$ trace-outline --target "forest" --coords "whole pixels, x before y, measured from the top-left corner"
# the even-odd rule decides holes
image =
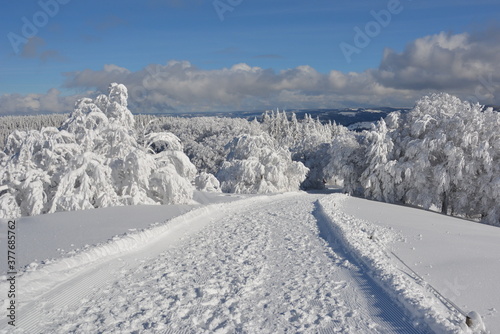
[[[68,115],[11,116],[0,118],[0,140],[5,139],[0,156],[0,218],[10,218],[62,211],[77,210],[121,205],[190,203],[195,190],[240,193],[272,193],[323,188],[336,184],[349,194],[379,201],[409,205],[500,226],[500,114],[492,109],[465,101],[443,92],[421,98],[409,112],[393,112],[375,123],[370,130],[356,132],[334,122],[324,123],[307,115],[299,121],[295,114],[277,110],[265,112],[257,119],[210,117],[183,118],[133,114],[128,108],[126,86],[112,83],[108,93],[78,101],[73,112]]]

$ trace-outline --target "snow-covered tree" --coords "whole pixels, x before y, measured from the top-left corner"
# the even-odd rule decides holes
[[[402,182],[401,176],[398,172],[397,163],[393,158],[393,151],[394,145],[391,138],[386,124],[384,120],[380,120],[372,131],[366,133],[366,138],[367,146],[365,160],[366,158],[366,167],[360,177],[360,182],[364,190],[364,196],[378,201],[393,202],[397,201],[396,189],[396,185]]]
[[[6,218],[9,217],[20,217],[21,213],[20,209],[16,201],[15,196],[10,193],[8,186],[0,186],[0,217]]]
[[[324,167],[328,161],[326,152],[333,138],[341,127],[330,123],[323,124],[318,120],[306,115],[304,120],[299,121],[294,113],[288,114],[283,111],[277,110],[266,112],[262,115],[260,122],[255,118],[251,121],[239,118],[201,117],[188,118],[172,117],[154,117],[150,115],[141,115],[136,118],[136,123],[140,133],[147,134],[149,130],[159,132],[163,129],[172,132],[182,140],[185,152],[196,166],[200,172],[206,172],[216,175],[226,158],[225,146],[236,137],[245,134],[252,136],[258,136],[264,133],[268,134],[276,141],[277,145],[292,152],[292,160],[301,162],[311,170],[306,179],[301,186],[305,188],[324,188]]]
[[[442,213],[449,213],[470,216],[477,212],[479,203],[475,203],[479,195],[477,184],[479,176],[490,178],[492,171],[489,164],[495,155],[494,150],[489,149],[489,143],[495,143],[495,133],[486,134],[481,128],[485,126],[484,122],[485,114],[481,105],[460,101],[457,97],[442,93],[422,98],[405,118],[404,123],[411,126],[399,128],[394,134],[400,143],[399,154],[399,162],[405,169],[404,183],[406,188],[405,201],[428,208],[434,205],[441,209]]]
[[[226,156],[225,147],[233,138],[242,134],[258,135],[263,132],[260,123],[250,122],[245,119],[237,118],[203,117],[186,118],[176,117],[162,117],[156,120],[152,120],[147,126],[141,125],[140,127],[146,129],[142,131],[147,133],[153,128],[155,132],[166,131],[171,132],[181,139],[186,154],[199,171],[215,174],[219,171]],[[139,119],[149,119],[150,118],[141,116]],[[144,125],[144,120],[140,122]]]
[[[60,127],[63,122],[68,118],[68,114],[50,114],[48,115],[34,115],[12,116],[0,116],[0,148],[4,149],[3,148],[6,142],[7,137],[16,130],[39,130],[45,127]]]
[[[289,118],[285,111],[275,111],[265,112],[262,117],[262,127],[270,136],[276,140],[279,146],[288,149],[292,154],[292,160],[301,162],[310,170],[301,187],[305,189],[323,189],[328,178],[324,171],[328,163],[328,151],[333,138],[337,135],[338,132],[342,132],[344,127],[338,126],[334,123],[328,123],[324,124],[318,119],[313,119],[309,114],[305,114],[303,121],[298,121],[294,112]]]
[[[292,161],[290,152],[282,147],[279,147],[273,138],[266,134],[258,136],[251,136],[245,135],[237,137],[227,146],[228,154],[227,158],[217,176],[221,183],[222,190],[226,192],[243,193],[270,193],[292,191],[298,190],[301,183],[305,178],[308,170],[302,163]]]
[[[212,174],[204,172],[201,172],[200,174],[196,176],[195,181],[195,185],[196,189],[200,191],[213,192],[221,192],[221,189],[219,180]]]
[[[363,135],[350,131],[344,131],[335,136],[328,151],[329,161],[325,168],[325,176],[328,178],[334,178],[338,180],[342,183],[345,192],[352,194],[362,194],[362,187],[360,181],[361,175],[366,168],[366,146]]]
[[[477,104],[462,101],[458,98],[444,93],[424,97],[418,101],[413,109],[407,114],[394,113],[387,117],[387,127],[382,122],[366,136],[366,150],[367,164],[360,178],[366,196],[385,201],[399,201],[427,208],[439,208],[443,213],[473,218],[479,218],[491,224],[500,224],[500,199],[499,195],[500,173],[500,135],[497,130],[500,126],[500,114]]]
[[[140,144],[134,125],[134,118],[127,106],[127,90],[124,85],[111,84],[107,95],[100,95],[94,100],[85,98],[78,101],[73,112],[60,128],[43,128],[39,130],[15,131],[7,139],[4,156],[1,161],[0,185],[8,188],[7,192],[3,192],[0,198],[2,205],[1,216],[11,218],[20,215],[33,215],[42,213],[103,207],[114,205],[186,203],[191,199],[194,188],[191,183],[198,172],[184,152],[180,139],[170,133],[149,133]]]

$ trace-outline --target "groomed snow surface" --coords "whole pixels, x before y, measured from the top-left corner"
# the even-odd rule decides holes
[[[420,210],[359,199],[343,195],[297,192],[270,196],[242,196],[198,193],[195,198],[200,204],[186,205],[121,207],[51,214],[18,219],[16,228],[19,271],[16,282],[17,301],[16,328],[10,327],[4,314],[0,320],[0,333],[362,333],[500,333],[500,318],[496,309],[500,294],[497,279],[500,275],[500,229]],[[472,330],[465,325],[465,314],[471,313],[476,329]],[[0,226],[2,245],[5,254],[6,220]],[[5,311],[8,304],[7,293],[1,293],[0,306]],[[6,277],[0,280],[0,291],[8,291]],[[482,330],[478,316],[482,317],[487,330]]]

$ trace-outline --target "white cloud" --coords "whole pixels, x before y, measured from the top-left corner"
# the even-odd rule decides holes
[[[116,65],[104,65],[103,70],[99,71],[96,71],[88,69],[79,72],[63,73],[68,79],[66,82],[66,86],[70,88],[96,89],[100,91],[106,92],[108,87],[111,82],[122,82],[132,73],[128,70]]]
[[[115,81],[122,82],[129,88],[130,104],[140,112],[159,112],[167,110],[192,111],[250,109],[262,109],[274,107],[302,108],[327,107],[344,106],[356,99],[357,94],[363,102],[375,105],[381,97],[372,97],[373,93],[380,93],[368,72],[346,74],[336,71],[326,74],[320,73],[310,66],[300,66],[278,72],[242,64],[236,64],[229,68],[214,70],[203,70],[186,61],[171,61],[165,65],[151,65],[135,73],[113,65],[106,65],[102,71],[87,70],[67,74],[66,86],[90,88],[94,87],[103,92],[109,83]],[[362,97],[363,93],[370,98]]]
[[[485,32],[456,34],[442,33],[417,39],[408,45],[402,53],[397,53],[392,50],[386,50],[379,69],[371,71],[375,80],[386,87],[401,88],[418,91],[431,89],[447,91],[457,94],[475,97],[483,103],[498,103],[500,99],[499,87],[500,79],[500,33],[497,29]]]
[[[208,70],[201,69],[187,61],[171,61],[163,65],[153,64],[135,72],[113,64],[105,65],[102,70],[86,70],[66,73],[65,87],[83,90],[96,90],[104,93],[111,82],[121,82],[129,88],[130,107],[133,112],[254,110],[278,107],[290,109],[301,108],[323,108],[370,106],[411,106],[420,96],[435,91],[443,91],[486,104],[500,104],[500,30],[493,30],[472,34],[458,34],[442,33],[417,39],[409,44],[401,54],[391,50],[386,50],[379,68],[360,72],[343,73],[334,69],[325,75],[306,65],[280,71],[251,66],[243,63],[227,68]],[[59,91],[53,89],[46,94],[32,94],[23,96],[14,94],[0,96],[0,113],[58,112],[71,110],[75,97],[61,97]]]

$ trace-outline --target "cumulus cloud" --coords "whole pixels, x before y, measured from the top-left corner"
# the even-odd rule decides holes
[[[415,98],[408,90],[385,87],[374,81],[373,76],[370,72],[356,73],[343,73],[339,71],[332,71],[326,74],[318,72],[310,66],[302,66],[277,72],[273,70],[250,66],[243,63],[216,70],[203,70],[186,61],[171,61],[164,65],[150,65],[139,71],[133,72],[115,65],[107,65],[100,71],[86,70],[77,72],[67,73],[65,86],[69,88],[95,88],[100,91],[105,91],[110,82],[117,81],[125,84],[129,89],[130,104],[138,112],[186,111],[231,110],[251,110],[277,107],[288,108],[305,108],[338,107],[368,105],[407,105],[410,98],[412,104]]]
[[[468,94],[485,103],[498,103],[500,96],[498,89],[500,80],[500,34],[499,30],[492,29],[486,32],[454,34],[441,32],[440,34],[420,38],[409,44],[403,52],[399,53],[389,49],[385,50],[380,66],[377,70],[372,71],[375,80],[386,87],[401,88],[418,91],[431,89],[454,92],[460,95]]]
[[[69,88],[88,89],[96,89],[105,92],[110,83],[115,82],[126,83],[131,75],[133,73],[125,68],[111,64],[109,65],[104,65],[103,69],[99,71],[96,71],[88,69],[76,72],[64,73],[63,74],[66,78],[65,86]]]
[[[411,106],[420,96],[435,91],[445,91],[473,101],[488,104],[499,104],[500,60],[500,30],[491,29],[485,32],[470,34],[464,33],[460,34],[442,33],[421,38],[411,42],[401,54],[387,48],[378,68],[360,72],[345,73],[333,70],[328,73],[320,73],[310,66],[302,66],[277,72],[273,70],[241,64],[217,70],[203,70],[186,61],[171,61],[164,65],[151,65],[139,71],[133,72],[115,65],[107,65],[100,71],[86,71],[67,73],[66,87],[96,88],[104,92],[109,82],[116,81],[125,83],[131,92],[131,104],[146,112],[160,112],[166,110],[193,111],[235,109],[254,109],[274,107],[305,108],[388,105],[393,106]]]
[[[170,61],[165,64],[152,64],[138,71],[134,71],[112,64],[105,65],[101,70],[87,70],[65,73],[64,87],[82,91],[87,90],[106,92],[110,82],[121,82],[129,88],[129,103],[132,111],[138,113],[184,111],[260,110],[277,107],[289,109],[376,106],[404,107],[413,105],[414,101],[423,95],[436,91],[444,91],[472,101],[487,104],[500,104],[500,31],[493,29],[485,32],[472,34],[458,34],[442,33],[417,39],[409,44],[404,51],[386,50],[379,68],[347,73],[335,70],[323,74],[306,65],[279,71],[252,66],[242,63],[226,68],[211,70],[201,69],[187,61]],[[62,97],[57,89],[46,94],[33,94],[24,96],[12,94],[0,97],[0,112],[21,113],[45,111],[52,107],[54,112],[67,111],[77,97]]]

